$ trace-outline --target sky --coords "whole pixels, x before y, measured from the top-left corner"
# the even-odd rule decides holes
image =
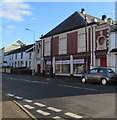
[[[19,1],[21,2],[7,2],[9,0],[2,0],[5,1],[5,2],[0,3],[0,28],[0,48],[1,48],[13,42],[18,39],[22,40],[25,44],[32,44],[34,41],[33,33],[35,33],[35,40],[39,40],[40,36],[45,34],[62,22],[64,20],[75,12],[78,11],[80,12],[82,8],[84,8],[87,14],[97,17],[101,19],[102,15],[107,15],[107,18],[111,18],[115,19],[115,2],[24,2],[21,0]],[[33,31],[28,31],[24,29],[27,28]]]

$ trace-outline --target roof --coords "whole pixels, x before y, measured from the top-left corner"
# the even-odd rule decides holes
[[[66,19],[53,29],[43,36],[42,35],[41,39],[46,37],[50,37],[50,36],[59,34],[65,32],[77,29],[85,26],[86,22],[85,19],[85,15],[81,13],[76,11],[75,13],[74,13]],[[86,15],[88,19],[87,21],[88,25],[91,24],[91,20],[96,18],[97,20],[97,22],[105,22],[102,20],[97,18],[86,14]]]
[[[32,48],[28,50],[27,53],[29,52],[33,52],[33,48]]]
[[[10,52],[5,53],[5,55],[8,55],[17,53],[24,52],[28,49],[34,46],[33,45],[33,44],[25,46],[24,46],[15,50],[14,50]]]
[[[111,52],[117,52],[117,48],[115,48],[110,51]]]
[[[25,46],[25,45],[21,40],[17,40],[13,42],[6,46],[5,47],[5,52],[9,52],[17,49],[23,47],[21,46]]]
[[[117,24],[115,24],[111,26],[110,29],[111,32],[116,32],[117,30]]]

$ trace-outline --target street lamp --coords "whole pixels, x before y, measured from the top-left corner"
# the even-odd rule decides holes
[[[34,69],[35,56],[34,50],[35,44],[35,31],[31,30],[32,29],[25,28],[25,30],[31,31],[33,34],[33,61],[32,59],[33,64],[32,71],[32,75],[34,75],[35,74]]]
[[[86,72],[88,69],[88,58],[87,51],[88,53],[87,42],[87,17],[85,13],[85,39],[86,51]]]

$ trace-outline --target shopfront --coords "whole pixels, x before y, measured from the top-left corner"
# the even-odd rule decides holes
[[[80,74],[84,72],[84,59],[74,59],[73,62],[73,74]]]
[[[70,74],[70,60],[56,60],[55,63],[55,73],[58,73],[63,74],[61,73],[66,74]]]

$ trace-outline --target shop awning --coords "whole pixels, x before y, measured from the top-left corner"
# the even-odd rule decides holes
[[[117,52],[117,48],[115,48],[110,51],[111,52]]]

